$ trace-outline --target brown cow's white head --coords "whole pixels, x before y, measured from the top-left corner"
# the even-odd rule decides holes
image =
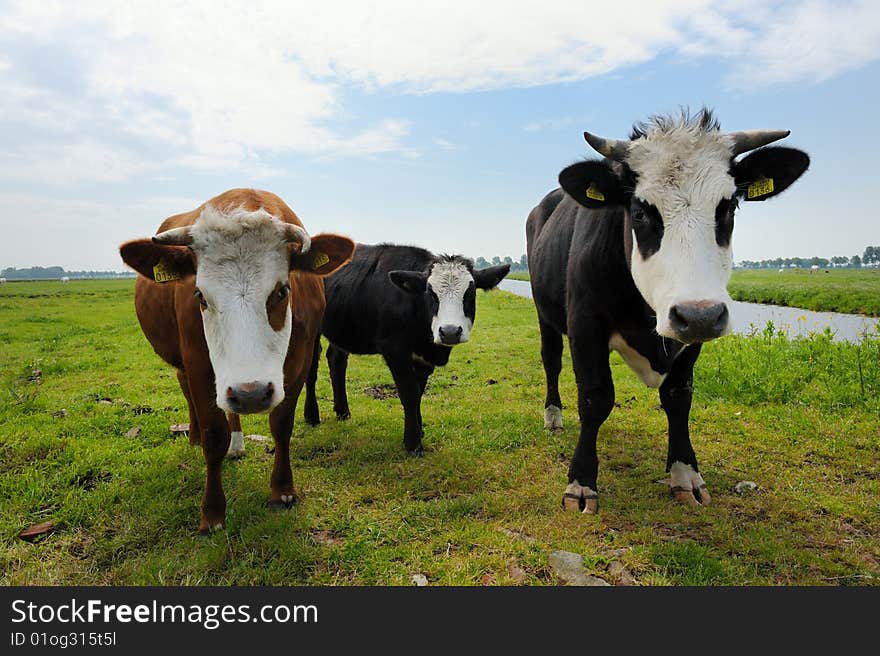
[[[354,246],[350,239],[334,235],[319,235],[311,239],[302,227],[281,221],[263,209],[250,211],[241,207],[221,210],[207,204],[193,225],[165,231],[148,240],[138,240],[122,245],[122,259],[140,273],[158,284],[166,284],[163,280],[181,278],[195,274],[195,289],[216,386],[216,404],[224,411],[245,414],[272,410],[284,397],[284,365],[290,341],[292,324],[290,272],[299,270],[324,276],[332,273],[350,259]]]
[[[788,131],[759,131],[724,134],[710,112],[704,109],[693,117],[656,117],[634,129],[630,140],[611,140],[584,133],[589,144],[608,159],[577,163],[560,172],[560,184],[573,199],[588,208],[624,209],[624,240],[631,273],[638,290],[655,313],[658,334],[687,343],[702,342],[725,334],[729,329],[727,285],[732,267],[731,243],[735,211],[739,201],[763,201],[781,192],[799,178],[809,165],[809,158],[803,151],[780,147],[760,148],[788,135]],[[755,151],[737,162],[737,155],[759,148]]]

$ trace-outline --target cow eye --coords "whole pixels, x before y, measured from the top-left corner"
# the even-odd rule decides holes
[[[284,285],[276,291],[276,297],[278,301],[284,300],[288,295],[290,290],[288,285]]]
[[[197,299],[202,309],[207,309],[207,302],[202,292],[197,288],[194,290],[194,295]]]

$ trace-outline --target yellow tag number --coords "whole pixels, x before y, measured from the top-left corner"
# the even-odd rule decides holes
[[[154,278],[155,282],[162,283],[181,279],[180,274],[168,267],[164,260],[160,260],[153,268]]]
[[[763,178],[749,185],[747,192],[747,196],[749,199],[756,198],[770,194],[774,191],[774,180],[771,178]]]
[[[316,252],[313,259],[312,266],[313,270],[317,270],[326,264],[330,261],[330,257],[326,253],[320,252]]]
[[[586,196],[591,199],[599,201],[605,201],[605,197],[603,193],[595,186],[592,182],[586,191]]]

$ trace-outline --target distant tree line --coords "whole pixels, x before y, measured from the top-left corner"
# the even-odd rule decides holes
[[[750,269],[773,268],[801,268],[815,266],[822,268],[851,268],[874,267],[880,266],[880,246],[867,246],[862,255],[854,255],[850,257],[842,256],[836,256],[829,258],[824,258],[816,256],[809,258],[777,258],[758,261],[744,260],[738,263],[738,267]]]
[[[510,272],[528,272],[528,267],[527,256],[523,253],[517,262],[509,256],[503,257],[495,256],[490,261],[481,256],[474,259],[475,268],[480,269],[503,264],[510,264]]]
[[[10,267],[0,271],[0,276],[9,280],[28,280],[51,279],[59,279],[66,276],[72,279],[124,278],[128,278],[136,276],[133,272],[99,271],[67,271],[61,266],[44,267],[36,266],[28,268],[20,268]]]

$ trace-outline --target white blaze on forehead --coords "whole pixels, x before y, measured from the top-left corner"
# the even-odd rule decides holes
[[[472,318],[466,316],[464,309],[464,296],[473,281],[473,277],[465,263],[458,261],[443,261],[433,265],[427,280],[427,285],[437,296],[439,303],[437,314],[431,319],[431,330],[435,343],[441,344],[439,332],[440,326],[448,326],[461,327],[462,331],[459,342],[464,342],[468,341],[473,322]]]
[[[226,403],[226,388],[249,383],[272,383],[275,390],[272,407],[284,399],[283,366],[291,333],[291,313],[288,305],[283,329],[276,331],[270,326],[266,305],[269,296],[279,282],[287,284],[289,268],[287,244],[284,237],[282,222],[262,209],[251,211],[239,208],[222,211],[207,205],[192,229],[192,248],[197,257],[196,283],[206,299],[207,307],[202,314],[205,335],[215,376],[217,404],[222,409],[230,411]]]
[[[663,219],[664,231],[659,250],[644,260],[638,249],[638,238],[633,230],[632,274],[638,288],[657,316],[657,331],[662,335],[674,337],[668,318],[670,308],[679,303],[702,301],[727,303],[731,300],[726,289],[732,266],[731,246],[718,246],[715,235],[716,209],[720,200],[733,197],[736,187],[730,171],[731,138],[716,130],[706,131],[696,126],[680,125],[670,130],[649,132],[646,136],[631,142],[626,164],[639,176],[634,193],[637,198],[656,207]]]

